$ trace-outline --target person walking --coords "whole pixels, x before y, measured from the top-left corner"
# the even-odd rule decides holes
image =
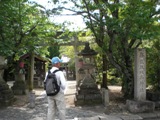
[[[58,83],[60,86],[60,90],[58,94],[54,96],[47,96],[48,101],[48,105],[47,120],[55,120],[56,116],[57,113],[60,120],[65,120],[65,112],[66,106],[64,92],[66,88],[66,80],[63,72],[59,70],[60,71],[58,71],[55,73]],[[51,61],[52,63],[52,69],[51,67],[50,72],[54,72],[54,71],[59,69],[61,65],[62,60],[58,57],[53,57]],[[48,74],[48,71],[46,74],[45,80]]]

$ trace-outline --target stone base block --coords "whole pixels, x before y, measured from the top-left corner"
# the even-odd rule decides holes
[[[74,118],[74,120],[122,120],[122,119],[115,116],[105,115],[107,116],[100,116],[88,117]],[[136,118],[136,120],[137,120],[137,119]]]
[[[74,100],[75,104],[76,105],[78,106],[79,105],[89,105],[102,104],[102,99],[100,94],[87,94],[89,95],[85,94],[76,94],[75,101]]]
[[[149,112],[153,112],[155,109],[155,103],[150,101],[139,101],[131,100],[127,100],[126,102],[126,106],[128,110],[132,113],[138,113]]]
[[[11,88],[15,96],[16,95],[25,95],[26,93],[26,86],[25,81],[20,80],[18,81],[19,80],[15,81],[12,87]]]
[[[74,104],[75,102],[75,106],[87,106],[100,105],[102,104],[102,101],[100,100],[88,101],[76,100],[75,98]]]

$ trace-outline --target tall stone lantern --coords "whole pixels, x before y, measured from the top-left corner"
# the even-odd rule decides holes
[[[3,79],[3,75],[5,67],[6,67],[5,58],[2,56],[0,56],[0,108],[3,107],[4,107],[8,106],[12,104],[14,100],[14,95],[12,91]]]
[[[77,91],[76,95],[75,104],[80,105],[86,105],[100,103],[102,102],[100,91],[98,88],[97,84],[96,83],[95,74],[94,76],[95,72],[94,56],[97,55],[97,52],[90,48],[88,41],[87,43],[86,41],[85,48],[77,55],[82,56],[83,62],[82,60],[80,61],[84,63],[81,63],[81,68],[79,70],[79,75],[82,77],[79,77],[83,79],[79,80],[78,79]]]

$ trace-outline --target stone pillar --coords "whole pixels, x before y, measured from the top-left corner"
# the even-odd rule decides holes
[[[35,91],[31,91],[28,93],[29,99],[29,106],[30,108],[34,108],[35,106]]]
[[[78,45],[77,41],[78,43],[78,39],[75,35],[74,40],[74,46],[75,60],[75,67],[76,81],[76,86],[77,86],[79,78],[78,69],[78,54],[77,56],[78,52],[78,48],[77,50]]]
[[[104,88],[100,89],[102,90],[102,101],[105,107],[107,107],[109,104],[109,93],[108,89]]]
[[[150,101],[147,101],[146,98],[146,53],[145,49],[136,49],[135,52],[135,62],[134,67],[135,65],[134,70],[134,100],[128,100],[126,101],[126,105],[129,111],[133,113],[151,112],[153,112],[155,108],[155,103]]]
[[[134,99],[138,101],[142,101],[146,100],[146,53],[145,49],[136,49],[135,52],[135,62],[134,77]]]

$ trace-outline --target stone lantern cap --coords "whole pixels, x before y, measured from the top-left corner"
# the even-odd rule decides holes
[[[94,50],[90,48],[89,43],[90,42],[86,42],[85,44],[85,48],[79,53],[77,54],[80,56],[90,56],[97,55],[97,52]]]

